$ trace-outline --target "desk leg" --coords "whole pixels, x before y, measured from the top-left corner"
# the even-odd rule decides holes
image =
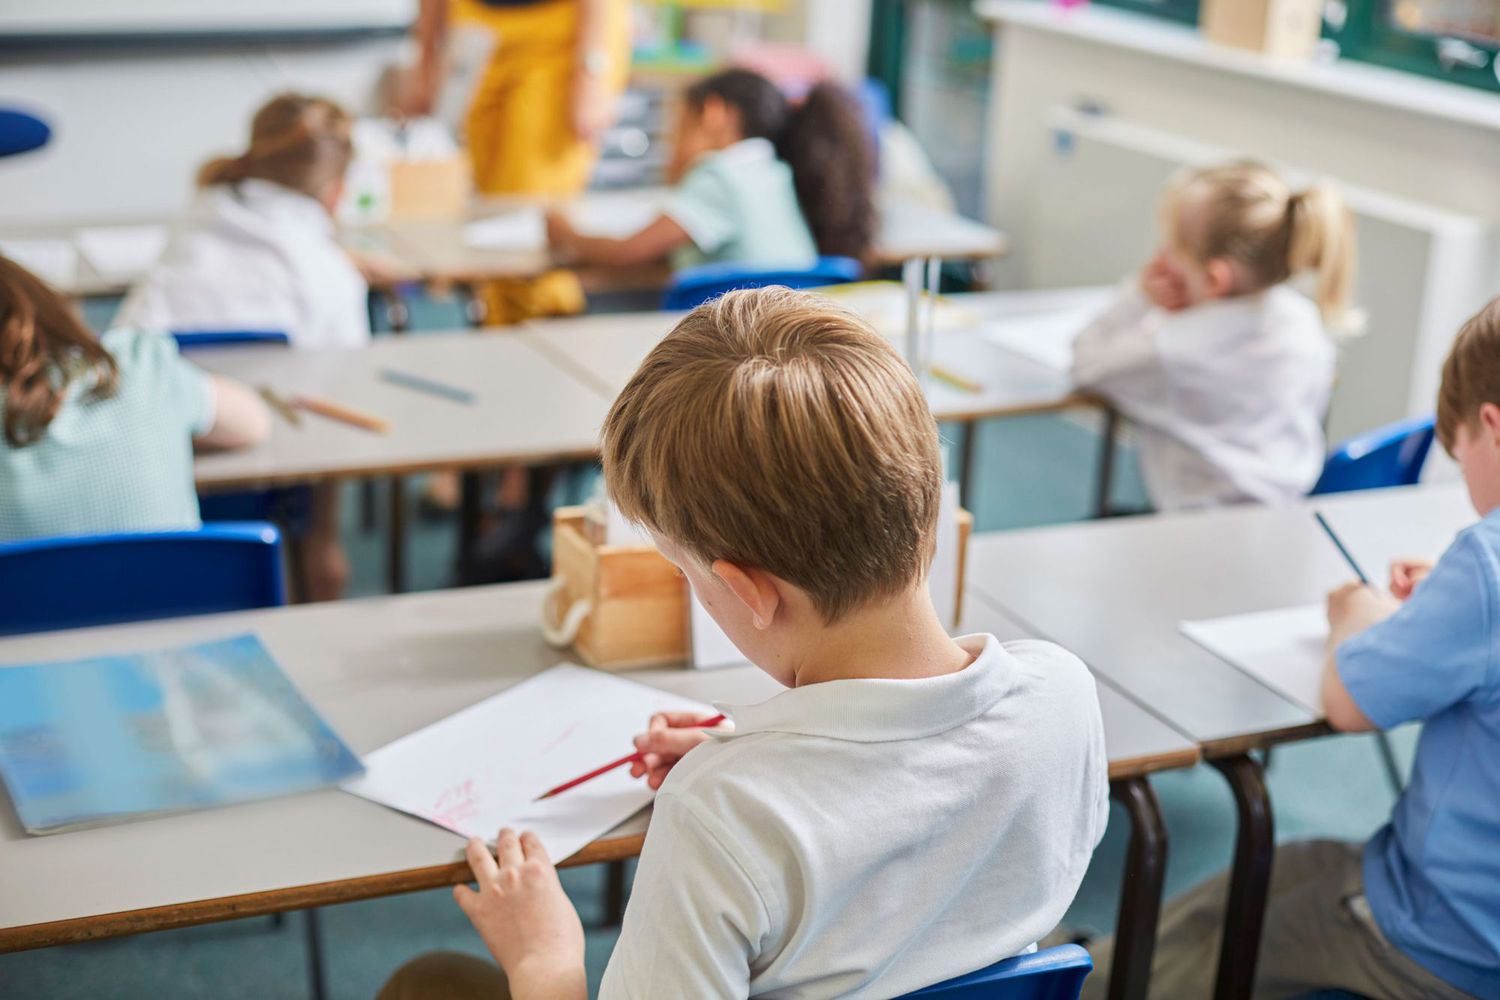
[[[1216,1000],[1247,1000],[1251,996],[1270,883],[1274,851],[1274,831],[1272,811],[1262,767],[1248,753],[1210,761],[1224,776],[1234,794],[1238,818],[1238,827],[1215,991]]]
[[[485,301],[476,291],[473,285],[465,283],[457,286],[455,292],[461,297],[465,319],[469,326],[474,329],[483,329],[487,318],[487,309]]]
[[[473,581],[475,549],[479,540],[482,505],[483,482],[479,472],[470,470],[461,473],[457,565],[458,585],[467,585]]]
[[[406,479],[401,476],[392,476],[389,483],[388,567],[388,585],[390,593],[402,593],[405,588],[406,566]]]
[[[1107,407],[1104,411],[1096,476],[1095,517],[1100,518],[1108,516],[1110,509],[1116,457],[1119,416],[1114,407]]]
[[[605,902],[604,926],[609,927],[621,926],[628,898],[627,887],[627,861],[616,861],[608,863]]]
[[[1164,884],[1168,838],[1158,801],[1147,779],[1139,776],[1111,783],[1111,796],[1122,804],[1130,817],[1131,830],[1118,915],[1108,993],[1109,1000],[1144,1000],[1148,992]]]
[[[974,454],[978,423],[975,419],[962,422],[963,434],[959,451],[959,502],[961,506],[971,510]]]
[[[323,943],[319,909],[312,908],[304,911],[305,917],[305,938],[308,960],[309,994],[312,1000],[325,1000],[327,993],[323,954]]]

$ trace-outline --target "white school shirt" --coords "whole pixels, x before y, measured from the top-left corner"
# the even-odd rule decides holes
[[[357,347],[370,340],[366,282],[336,239],[334,224],[324,206],[314,198],[269,181],[252,179],[230,184],[213,185],[200,192],[186,217],[176,226],[160,260],[126,298],[114,320],[116,326],[158,330],[207,329],[283,329],[297,348]]]
[[[1326,456],[1322,424],[1335,375],[1336,349],[1312,300],[1284,284],[1258,293],[1213,301],[1173,313],[1154,307],[1132,283],[1075,341],[1072,374],[1077,385],[1103,393],[1136,426],[1140,467],[1153,505],[1164,511],[1248,501],[1278,504],[1304,496],[1317,480]]]
[[[1055,928],[1073,898],[1108,819],[1107,766],[1095,683],[1079,660],[1053,644],[1033,640],[1001,644],[991,635],[973,635],[957,640],[977,657],[958,673],[918,680],[844,679],[788,690],[757,706],[724,708],[736,730],[697,747],[675,766],[658,794],[621,934],[601,984],[600,1000],[660,1000],[667,997],[889,998],[978,969],[1022,952]]]

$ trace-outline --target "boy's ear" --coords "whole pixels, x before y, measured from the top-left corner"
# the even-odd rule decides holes
[[[774,619],[781,602],[780,595],[770,574],[758,569],[748,568],[720,559],[712,563],[710,570],[750,612],[755,627],[759,629],[768,628]]]
[[[1476,427],[1481,429],[1486,440],[1493,448],[1500,450],[1500,407],[1493,403],[1487,402],[1480,405]]]

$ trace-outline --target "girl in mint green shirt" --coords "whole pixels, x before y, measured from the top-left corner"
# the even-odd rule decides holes
[[[875,230],[873,144],[852,98],[834,84],[819,84],[795,107],[769,80],[749,70],[733,69],[703,79],[686,91],[668,175],[677,187],[658,219],[624,240],[579,235],[560,212],[548,214],[548,239],[555,255],[564,263],[626,266],[669,259],[675,268],[727,261],[754,264],[810,265],[818,255],[866,257]]]
[[[56,291],[14,262],[0,256],[0,529],[0,541],[46,536],[198,527],[199,515],[192,470],[193,446],[238,447],[257,443],[269,434],[269,416],[260,399],[239,383],[203,372],[180,357],[174,340],[165,334],[118,329],[97,338]]]

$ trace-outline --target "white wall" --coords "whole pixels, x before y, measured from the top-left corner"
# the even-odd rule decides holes
[[[1028,279],[1027,232],[1031,224],[1031,193],[1049,162],[1048,112],[1060,105],[1096,104],[1129,121],[1337,177],[1347,182],[1500,222],[1500,129],[1460,121],[1165,57],[1158,54],[1012,22],[998,24],[986,188],[986,218],[1013,234],[1015,251],[1001,269],[1003,285],[1025,285]],[[1022,5],[996,3],[981,6],[988,11]]]
[[[327,95],[358,109],[367,106],[380,71],[396,56],[399,38],[300,45],[159,49],[88,50],[21,57],[9,53],[0,68],[0,102],[29,107],[44,116],[55,128],[54,142],[39,152],[0,162],[0,223],[153,216],[174,212],[189,198],[196,166],[211,155],[243,149],[251,114],[267,97],[281,90],[300,89]]]

